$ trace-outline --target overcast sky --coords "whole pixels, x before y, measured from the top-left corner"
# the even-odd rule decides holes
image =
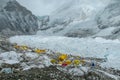
[[[106,2],[109,3],[107,2],[111,0],[17,0],[17,1],[28,9],[32,11],[33,13],[34,14],[38,16],[49,15],[50,14],[58,8],[63,4],[68,3],[68,1],[75,1],[73,2],[77,1],[75,2],[81,1],[82,4],[84,2],[89,4],[90,3],[94,5],[99,6],[98,3],[102,2],[102,3],[106,4]],[[101,4],[100,5],[101,7]]]
[[[17,0],[17,1],[28,9],[32,11],[33,13],[33,14],[41,16],[45,15],[49,15],[50,13],[56,9],[67,0]]]

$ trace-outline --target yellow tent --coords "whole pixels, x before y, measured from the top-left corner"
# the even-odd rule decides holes
[[[71,60],[67,60],[64,62],[68,65],[70,65],[72,63]]]
[[[12,46],[16,49],[19,49],[21,47],[17,45]]]
[[[57,58],[61,61],[65,61],[63,60],[67,59],[68,55],[67,57],[67,54],[63,54],[61,55]]]
[[[50,63],[51,62],[53,64],[57,63],[56,62],[56,60],[55,59],[51,59]]]
[[[73,63],[75,65],[79,65],[80,64],[80,60],[74,60]]]
[[[39,53],[46,53],[46,50],[36,49],[35,48],[34,52]]]

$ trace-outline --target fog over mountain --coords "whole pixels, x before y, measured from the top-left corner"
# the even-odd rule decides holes
[[[118,0],[94,0],[90,1],[86,0],[71,0],[66,3],[65,3],[61,6],[52,12],[49,16],[50,16],[50,20],[47,26],[41,27],[42,30],[38,32],[38,36],[39,34],[46,35],[57,35],[61,36],[78,37],[97,37],[97,36],[101,37],[108,38],[112,39],[119,38],[119,33],[118,35],[119,29],[118,30],[119,26],[119,3],[120,1]]]
[[[50,15],[50,13],[54,11],[56,9],[63,4],[67,2],[66,0],[17,0],[17,1],[30,10],[36,15],[39,16]]]

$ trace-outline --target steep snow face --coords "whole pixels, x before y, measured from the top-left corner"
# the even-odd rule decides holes
[[[59,8],[52,13],[51,16],[53,19],[64,19],[62,20],[66,19],[79,20],[84,20],[89,18],[93,18],[99,10],[100,10],[108,4],[110,0],[102,1],[104,0],[94,0],[90,1],[86,0],[69,0],[71,1],[67,2],[64,4]]]
[[[41,35],[59,35],[73,37],[86,37],[91,36],[97,33],[101,29],[99,29],[97,24],[95,20],[96,14],[101,10],[108,4],[110,0],[105,0],[107,1],[101,0],[103,1],[97,0],[93,0],[92,2],[87,0],[69,0],[71,1],[66,1],[63,5],[53,12],[50,16],[50,20],[49,24],[45,27],[44,28],[44,32],[43,29],[36,34]]]
[[[56,10],[51,14],[51,18],[54,19],[54,18],[57,19],[64,19],[62,20],[66,19],[79,20],[83,20],[89,17],[91,17],[91,18],[96,15],[97,10],[98,11],[106,5],[105,3],[104,5],[104,1],[96,0],[91,1],[85,0],[71,0],[66,2],[61,6],[61,7]]]
[[[119,11],[120,5],[120,1],[118,0],[101,0],[103,1],[97,0],[93,0],[92,2],[87,0],[70,0],[70,1],[65,3],[59,8],[53,12],[50,16],[50,21],[48,25],[43,27],[42,30],[37,32],[38,35],[57,35],[61,36],[78,37],[103,37],[109,39],[116,39],[120,38],[120,23],[119,25],[120,19],[120,9]]]
[[[93,20],[89,21],[91,20],[88,20],[84,21],[77,21],[69,22],[69,21],[61,25],[56,25],[56,27],[51,27],[45,30],[41,30],[37,32],[37,35],[45,35],[43,36],[47,35],[52,36],[50,35],[62,36],[77,37],[88,37],[98,32],[99,30],[95,21]],[[46,28],[45,26],[44,28]]]
[[[120,36],[120,22],[119,24],[120,20],[120,1],[119,0],[115,0],[113,1],[106,7],[105,8],[99,15],[97,19],[97,22],[99,26],[97,26],[101,29],[109,28],[110,27],[114,27],[115,28],[112,32],[108,37],[110,38],[114,38],[112,39],[116,38],[120,38],[119,34]]]
[[[17,1],[13,0],[10,0],[10,1],[6,3],[4,7],[2,7],[2,9],[0,11],[0,34],[3,34],[8,36],[18,34],[34,34],[38,28],[39,24],[38,26],[38,21],[37,17],[36,17],[28,10],[24,7],[20,5]]]
[[[120,7],[120,1],[115,1],[117,2],[113,2],[106,7],[105,8],[103,12],[101,12],[99,18],[98,16],[98,20],[99,28],[105,28],[110,27],[113,26],[111,27],[115,26],[113,27],[120,26],[119,24],[120,18],[119,20],[120,16],[120,9],[119,11]]]

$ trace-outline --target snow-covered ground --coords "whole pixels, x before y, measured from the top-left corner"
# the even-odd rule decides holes
[[[120,63],[119,65],[120,59],[120,41],[118,40],[108,40],[100,38],[99,37],[94,39],[92,38],[73,38],[53,36],[41,36],[35,35],[33,36],[18,36],[12,37],[9,39],[11,43],[18,43],[20,45],[26,45],[33,48],[48,49],[58,52],[69,54],[82,56],[85,57],[89,57],[106,58],[107,60],[107,62],[101,64],[101,66],[106,67],[111,67],[113,68],[120,69]]]
[[[13,64],[18,63],[21,61],[20,56],[20,55],[13,51],[9,52],[1,53],[0,56],[1,60],[0,58],[0,64],[3,63]]]
[[[12,51],[8,52],[0,53],[0,67],[2,63],[11,64],[11,65],[14,64],[20,63],[20,66],[24,69],[22,70],[27,70],[33,68],[34,67],[43,68],[43,67],[51,65],[50,60],[48,57],[49,56],[43,55],[44,56],[39,56],[38,54],[31,52],[18,53],[14,51]],[[24,59],[27,60],[29,60],[29,62],[20,62],[24,60]],[[34,62],[35,59],[36,62]]]

